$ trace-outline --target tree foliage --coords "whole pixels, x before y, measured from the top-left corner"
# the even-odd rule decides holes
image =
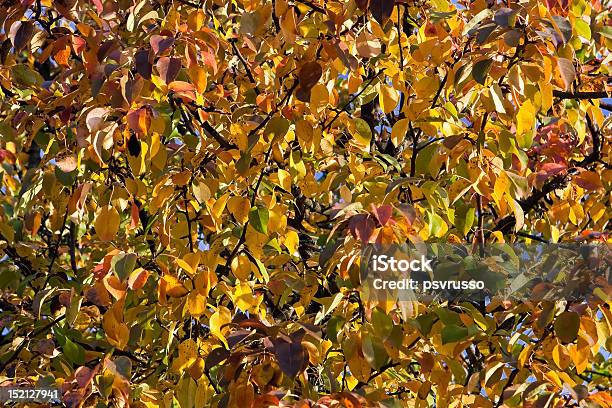
[[[612,406],[609,353],[612,348],[611,289],[605,285],[596,298],[581,304],[492,301],[486,305],[365,302],[360,293],[360,248],[368,242],[484,242],[607,240],[612,180],[609,105],[612,34],[609,7],[603,0],[448,1],[444,0],[232,0],[4,0],[0,6],[1,166],[0,258],[0,381],[60,386],[66,406],[200,407],[205,406],[383,406],[387,407]]]

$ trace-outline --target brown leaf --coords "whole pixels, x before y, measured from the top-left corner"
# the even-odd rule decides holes
[[[356,0],[355,2],[358,8],[365,12],[366,11],[367,11],[369,4],[369,0]]]
[[[64,173],[69,173],[73,171],[77,168],[77,159],[76,155],[68,152],[68,153],[62,155],[57,157],[55,161],[56,166]]]
[[[86,119],[86,123],[88,130],[93,133],[100,130],[108,113],[108,109],[104,107],[97,107],[88,112]]]
[[[114,40],[109,40],[102,43],[97,52],[97,59],[101,62],[107,57],[114,51],[118,48],[118,43]]]
[[[387,19],[391,16],[395,2],[394,0],[372,0],[370,3],[370,11],[375,20],[382,26]]]
[[[9,37],[14,48],[16,53],[20,52],[30,41],[32,37],[34,29],[34,24],[30,21],[15,21],[11,26],[9,34]]]
[[[578,313],[569,311],[561,313],[556,319],[553,326],[555,334],[563,343],[570,343],[574,341],[577,337],[580,326],[580,317]]]
[[[565,58],[559,57],[557,60],[557,64],[561,78],[563,81],[566,91],[570,89],[571,85],[576,77],[576,72],[574,67],[571,61]]]
[[[303,65],[299,72],[299,82],[300,86],[304,89],[310,89],[318,82],[322,75],[323,70],[319,63],[315,61],[310,61]]]
[[[163,81],[168,84],[174,80],[178,75],[180,71],[181,67],[181,61],[179,58],[171,57],[163,57],[158,60],[156,66],[159,74]]]
[[[133,78],[125,74],[120,80],[121,91],[124,98],[128,104],[131,104],[138,95],[142,89],[143,85],[143,79],[138,77]]]
[[[376,37],[365,30],[363,30],[357,38],[356,46],[358,52],[360,56],[366,58],[375,57],[380,55],[381,50],[381,46],[380,42],[377,37]]]

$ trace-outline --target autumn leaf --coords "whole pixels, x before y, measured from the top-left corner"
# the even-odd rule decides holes
[[[110,241],[115,238],[119,229],[120,220],[120,216],[117,210],[112,206],[108,205],[106,206],[100,207],[95,216],[94,226],[96,233],[102,241]]]
[[[56,387],[65,406],[171,407],[368,406],[610,406],[610,284],[605,277],[610,241],[610,77],[612,34],[606,2],[575,0],[484,2],[381,0],[261,0],[219,1],[11,0],[0,2],[3,31],[0,46],[0,375],[5,386]],[[400,263],[382,261],[381,254],[406,258]],[[444,285],[440,290],[425,288],[424,281]]]

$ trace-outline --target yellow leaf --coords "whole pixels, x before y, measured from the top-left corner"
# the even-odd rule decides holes
[[[191,276],[195,275],[195,272],[191,265],[188,264],[185,260],[181,259],[177,259],[176,262],[178,266],[187,272],[187,274]]]
[[[110,241],[114,239],[118,231],[120,223],[120,216],[116,209],[110,205],[99,208],[95,218],[94,225],[96,233],[101,241]]]
[[[288,250],[290,255],[293,255],[296,251],[299,245],[299,237],[298,235],[295,231],[291,230],[287,231],[287,232],[283,243]]]
[[[245,311],[249,311],[253,308],[258,306],[261,302],[261,298],[254,295],[251,288],[248,283],[243,282],[236,286],[233,295],[233,301],[238,309]]]
[[[504,195],[509,192],[508,188],[510,184],[509,178],[503,170],[498,176],[495,182],[493,194],[493,197],[498,207],[500,207],[500,203]]]
[[[300,152],[294,150],[290,155],[290,168],[294,181],[300,180],[306,176],[306,168],[301,156]]]
[[[108,341],[112,345],[122,350],[126,348],[129,338],[129,327],[124,323],[123,310],[125,299],[125,297],[115,303],[104,315],[102,325]]]
[[[580,374],[585,371],[588,365],[590,354],[590,348],[586,340],[579,336],[577,343],[568,345],[568,351],[571,358],[575,365],[577,373]]]
[[[223,306],[219,306],[217,310],[210,316],[209,322],[210,332],[216,337],[223,342],[227,349],[228,345],[226,338],[222,332],[223,327],[231,322],[231,313],[229,309]]]
[[[570,362],[570,357],[567,351],[563,345],[557,343],[553,349],[552,354],[554,363],[556,364],[559,369],[564,370],[569,366]]]
[[[513,199],[510,195],[506,194],[506,195],[508,202],[512,203],[514,207],[512,207],[515,217],[516,220],[515,225],[515,231],[518,231],[523,227],[524,223],[524,213],[521,206],[519,202]]]
[[[216,277],[215,273],[207,269],[197,274],[194,280],[194,285],[196,290],[203,296],[207,297],[210,291],[218,282],[217,275]]]
[[[315,112],[319,112],[326,107],[329,101],[329,93],[325,85],[321,84],[317,84],[311,89],[310,102],[310,107],[311,111]]]
[[[232,259],[231,266],[232,273],[240,280],[246,280],[249,278],[251,270],[251,263],[246,255],[240,254]]]
[[[284,15],[280,19],[280,24],[282,33],[288,43],[292,44],[295,43],[296,39],[297,30],[295,13],[292,6],[291,8],[288,8]]]
[[[184,296],[188,292],[184,285],[175,277],[171,275],[164,275],[160,283],[165,286],[165,292],[168,296],[172,297],[177,298]]]
[[[553,101],[553,87],[551,83],[547,81],[540,81],[541,106],[543,112],[547,112],[552,107]]]
[[[490,88],[491,97],[498,112],[502,113],[506,113],[504,108],[503,101],[504,100],[502,91],[499,85],[497,84],[493,84]]]
[[[204,314],[206,307],[206,298],[197,291],[192,291],[188,296],[186,305],[187,309],[191,315],[197,318]]]
[[[237,196],[233,196],[228,200],[227,205],[228,209],[230,212],[236,219],[239,223],[244,224],[248,220],[248,216],[251,206],[249,200],[245,197]]]
[[[531,355],[532,354],[533,346],[534,345],[530,344],[523,348],[523,349],[520,353],[518,359],[519,366],[520,368],[524,367]]]
[[[278,172],[278,176],[280,187],[289,192],[291,191],[291,177],[290,173],[285,170],[279,168]]]
[[[226,206],[226,204],[229,198],[229,193],[226,193],[217,199],[212,207],[211,211],[211,215],[212,215],[216,225],[220,225],[221,223],[221,217]]]
[[[172,367],[173,371],[179,373],[181,372],[193,364],[199,356],[198,353],[198,348],[197,344],[193,339],[189,338],[181,343],[178,347],[179,355],[173,362]]]
[[[521,106],[517,115],[517,125],[516,136],[518,143],[521,148],[529,148],[532,144],[534,135],[536,118],[536,110],[530,100],[526,100]]]
[[[404,140],[406,136],[408,130],[409,120],[406,118],[401,119],[394,124],[391,133],[391,140],[394,146],[398,147]]]
[[[399,101],[399,94],[393,87],[386,85],[381,85],[380,87],[379,100],[381,108],[385,114],[389,113],[394,110]]]

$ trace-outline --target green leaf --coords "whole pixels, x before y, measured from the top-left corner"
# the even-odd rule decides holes
[[[492,59],[487,58],[476,63],[473,68],[472,73],[474,78],[479,84],[484,85],[489,71],[492,64]]]
[[[11,67],[11,71],[12,79],[19,85],[26,86],[24,87],[38,86],[42,84],[43,80],[42,76],[37,72],[31,69],[28,65],[24,64],[19,64]]]
[[[446,325],[442,330],[441,335],[443,344],[460,341],[468,337],[468,328],[455,325]]]
[[[123,253],[114,256],[111,261],[111,268],[122,282],[127,278],[134,269],[136,264],[137,259],[137,255],[133,253]]]
[[[377,307],[372,312],[371,320],[374,331],[382,340],[386,339],[391,333],[393,329],[393,322],[391,318],[383,311]]]
[[[372,132],[368,123],[364,120],[360,118],[356,118],[355,120],[356,131],[353,135],[360,143],[365,145],[369,145],[372,137]]]
[[[581,36],[587,40],[591,40],[591,30],[589,24],[582,19],[580,18],[576,18],[574,22],[574,29],[577,35]]]
[[[424,314],[419,316],[410,322],[414,326],[418,329],[422,336],[428,336],[431,331],[431,329],[436,320],[436,316],[432,313],[427,313],[429,314]]]
[[[85,357],[84,350],[81,346],[73,342],[69,338],[65,338],[65,343],[63,349],[64,354],[69,361],[74,364],[79,365],[84,364]]]
[[[272,136],[270,140],[279,140],[284,137],[287,133],[289,129],[290,123],[288,120],[281,116],[276,116],[271,119],[266,126],[264,131],[264,135],[268,137]]]
[[[343,317],[334,315],[329,320],[326,325],[326,337],[332,341],[337,342],[338,340],[337,336],[340,331],[343,327],[345,323],[345,319]]]
[[[365,358],[371,367],[378,370],[386,363],[388,359],[388,355],[381,341],[375,338],[373,334],[366,331],[364,331],[362,335],[362,351]]]
[[[257,231],[264,234],[267,234],[267,226],[269,218],[269,213],[267,208],[261,207],[253,207],[249,212],[249,224]]]

